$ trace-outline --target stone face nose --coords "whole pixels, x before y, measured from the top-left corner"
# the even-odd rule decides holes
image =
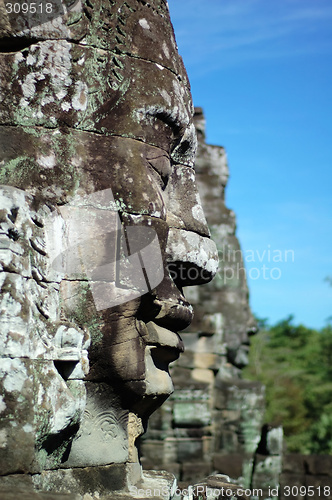
[[[195,170],[188,165],[180,164],[172,164],[172,172],[165,193],[165,200],[167,207],[167,214],[166,221],[169,227],[166,252],[168,264],[168,270],[173,280],[179,287],[203,284],[209,282],[216,274],[219,262],[217,249],[215,244],[210,238],[210,233],[203,210],[195,176]]]
[[[189,286],[207,283],[213,279],[218,269],[219,258],[216,244],[208,237],[200,235],[192,231],[174,228],[170,228],[167,246],[166,250],[168,262],[168,270],[173,281],[181,286]]]
[[[167,208],[167,220],[169,227],[172,227],[194,232],[209,238],[210,234],[202,206],[201,201],[196,182],[195,173],[194,169],[188,166],[179,164],[172,166],[172,172],[165,192]]]

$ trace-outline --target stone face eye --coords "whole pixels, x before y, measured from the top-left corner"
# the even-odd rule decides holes
[[[148,163],[153,170],[158,174],[160,187],[163,191],[166,187],[172,170],[170,159],[166,156],[159,156],[155,158],[148,158]]]

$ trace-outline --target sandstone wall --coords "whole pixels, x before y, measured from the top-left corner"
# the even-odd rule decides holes
[[[328,500],[332,499],[332,457],[327,455],[308,455],[288,454],[286,453],[283,458],[283,469],[280,478],[280,500],[284,500],[289,497],[293,500],[303,498],[307,500],[310,498],[317,500],[321,498]]]

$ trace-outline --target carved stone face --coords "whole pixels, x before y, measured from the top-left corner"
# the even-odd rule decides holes
[[[168,373],[168,363],[176,359],[183,348],[177,332],[190,324],[192,317],[192,308],[182,293],[182,286],[207,282],[211,279],[217,267],[217,259],[214,244],[208,239],[208,231],[199,201],[192,167],[178,163],[174,163],[164,150],[122,138],[125,149],[115,148],[120,157],[112,160],[115,164],[128,165],[128,169],[121,168],[116,172],[119,191],[132,213],[124,212],[120,215],[126,227],[141,226],[154,229],[158,237],[164,268],[163,277],[157,287],[133,301],[100,311],[102,337],[98,340],[92,338],[90,353],[90,365],[89,380],[106,380],[110,383],[124,384],[132,399],[131,407],[140,413],[149,412],[161,403],[172,391],[172,385]],[[112,186],[115,196],[118,191],[112,182],[101,187]],[[124,191],[132,185],[128,196]],[[108,178],[112,181],[113,173],[109,172]],[[136,177],[132,184],[127,181]]]
[[[88,398],[83,434],[90,435],[89,412],[107,413],[107,401],[121,425],[124,410],[129,410],[142,417],[147,416],[173,391],[167,364],[176,359],[184,347],[177,332],[190,324],[193,310],[182,294],[182,286],[208,282],[217,270],[216,246],[211,242],[196,187],[193,167],[196,143],[192,118],[193,110],[188,80],[176,47],[166,2],[159,0],[148,3],[135,0],[105,2],[100,0],[92,6],[25,31],[24,35],[12,25],[12,35],[17,50],[1,53],[0,70],[6,77],[2,79],[0,113],[3,124],[1,142],[12,146],[1,151],[2,172],[0,182],[25,191],[29,196],[29,219],[37,212],[42,265],[37,262],[29,279],[49,298],[51,289],[57,300],[50,300],[51,314],[44,310],[44,303],[40,298],[34,314],[40,314],[50,345],[45,357],[53,364],[71,392],[69,381],[79,380],[82,389],[84,370],[77,375],[73,351],[85,369]],[[145,260],[141,241],[141,270],[150,272],[147,291],[114,306],[114,289],[140,289],[128,268],[116,264],[128,261],[132,253],[125,232],[134,227],[149,228],[157,237],[162,273],[157,285],[151,287],[154,261]],[[62,430],[78,426],[85,399],[80,395],[79,409],[66,407]],[[106,214],[93,225],[88,209],[93,196],[112,191],[112,203],[92,207],[92,212]],[[84,252],[88,271],[68,273],[68,262],[75,261],[75,253]],[[96,458],[87,463],[84,456],[75,466],[126,461],[122,452],[116,457]],[[49,257],[55,248],[63,266],[60,270]],[[85,354],[89,335],[91,339],[88,371]],[[61,357],[53,346],[54,342],[61,342]],[[110,263],[106,277],[99,269]],[[47,223],[55,215],[55,226]],[[111,388],[113,401],[107,399]],[[66,359],[66,347],[72,350]],[[8,41],[8,25],[5,34]]]

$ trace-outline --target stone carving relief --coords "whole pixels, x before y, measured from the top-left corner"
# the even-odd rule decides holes
[[[98,495],[111,489],[124,491],[143,479],[135,445],[149,416],[174,390],[167,366],[184,350],[178,332],[188,326],[192,319],[192,307],[183,294],[182,287],[209,282],[217,271],[218,256],[203,214],[195,181],[194,164],[196,136],[192,118],[193,109],[187,75],[177,50],[166,1],[116,0],[90,2],[86,0],[64,14],[39,24],[27,17],[26,22],[5,12],[0,22],[0,170],[1,344],[1,475],[28,473],[35,489]],[[152,253],[145,254],[144,249],[154,241],[159,243]],[[200,271],[193,281],[187,271],[193,268]],[[134,256],[141,266],[133,268]],[[140,236],[144,231],[149,235],[146,240]],[[99,479],[106,472],[106,483]],[[186,272],[177,273],[181,265]]]

